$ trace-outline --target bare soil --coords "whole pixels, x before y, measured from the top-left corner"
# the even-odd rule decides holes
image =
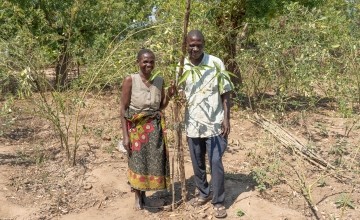
[[[0,139],[0,219],[44,219],[70,220],[75,219],[100,219],[104,220],[125,219],[213,219],[211,203],[195,209],[181,200],[178,169],[173,170],[175,176],[176,208],[171,210],[172,197],[170,191],[148,192],[147,207],[143,210],[137,211],[133,209],[134,197],[126,181],[127,159],[123,153],[117,150],[117,144],[121,137],[120,122],[118,114],[119,96],[110,92],[97,98],[89,96],[86,101],[87,107],[80,116],[83,130],[75,166],[69,166],[64,151],[60,147],[60,142],[51,124],[42,118],[36,117],[25,109],[33,109],[32,104],[23,100],[17,100],[11,112],[1,118],[2,133]],[[276,219],[288,220],[315,219],[360,219],[360,186],[359,182],[360,160],[360,124],[356,120],[344,118],[336,112],[326,107],[310,111],[294,111],[275,117],[269,112],[263,112],[264,117],[278,122],[286,130],[301,140],[305,147],[310,149],[334,166],[335,170],[321,169],[294,152],[290,147],[283,146],[275,137],[253,122],[253,113],[247,110],[234,108],[232,112],[232,129],[229,139],[229,146],[223,158],[225,169],[227,219],[261,220]],[[188,192],[187,199],[193,198],[195,194],[192,170],[186,144],[184,144],[186,180]],[[169,127],[168,134],[170,146],[170,156],[174,156],[174,138],[171,130],[173,109],[169,106],[166,113]]]

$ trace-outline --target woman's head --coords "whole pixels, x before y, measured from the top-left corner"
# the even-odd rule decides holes
[[[155,56],[153,52],[151,50],[147,49],[141,49],[138,53],[137,58],[137,62],[139,66],[141,73],[142,73],[149,76],[154,68],[155,66]]]

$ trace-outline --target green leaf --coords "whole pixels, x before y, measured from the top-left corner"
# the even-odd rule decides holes
[[[214,62],[215,68],[217,73],[220,73],[221,71],[221,66],[216,62]]]
[[[178,85],[182,85],[180,84],[183,83],[187,78],[191,72],[190,70],[186,70],[181,76],[178,82]]]
[[[238,78],[238,76],[233,73],[229,71],[223,70],[225,71],[221,71],[224,73],[228,75],[233,77]]]
[[[160,73],[160,71],[158,70],[153,73],[151,74],[153,75],[151,75],[149,80],[151,81],[155,79]]]
[[[201,68],[195,68],[193,69],[195,74],[196,74],[198,78],[201,78],[202,73],[201,72]],[[193,81],[195,80],[194,78]]]
[[[223,77],[219,77],[218,79],[220,91],[220,93],[222,93],[224,89],[224,78]]]

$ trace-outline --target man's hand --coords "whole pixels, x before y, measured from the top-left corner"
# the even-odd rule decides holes
[[[227,139],[228,136],[230,132],[230,124],[229,120],[223,120],[221,130],[222,128],[222,132],[221,135]]]
[[[221,95],[222,103],[224,111],[224,118],[222,122],[222,128],[221,126],[222,132],[222,136],[226,138],[226,140],[230,132],[230,94],[231,93],[227,92]]]

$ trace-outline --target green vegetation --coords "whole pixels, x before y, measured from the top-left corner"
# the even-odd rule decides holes
[[[46,1],[4,0],[0,5],[0,95],[4,104],[1,108],[0,116],[5,125],[12,123],[13,118],[9,116],[14,99],[23,99],[32,103],[37,108],[23,110],[50,121],[60,140],[59,147],[65,151],[70,164],[75,164],[78,144],[84,132],[94,131],[94,135],[101,135],[102,131],[87,127],[79,115],[95,107],[86,97],[90,94],[95,98],[101,96],[104,91],[118,89],[125,75],[136,72],[135,59],[137,51],[143,47],[151,48],[157,56],[156,73],[165,77],[167,82],[175,78],[175,71],[181,52],[181,33],[185,4],[174,0],[158,1],[142,1],[122,0],[116,1],[82,0]],[[359,11],[360,5],[359,1],[312,1],[308,0],[254,1],[250,0],[204,1],[192,1],[189,29],[202,29],[206,37],[206,51],[224,59],[235,87],[234,108],[245,107],[251,110],[270,110],[278,120],[287,111],[295,109],[305,113],[319,106],[330,105],[344,117],[350,120],[345,132],[345,137],[357,126],[360,97],[359,51],[360,45]],[[259,184],[258,189],[265,190],[270,184],[276,184],[279,180],[268,181],[269,173],[279,172],[278,160],[272,158],[272,164],[253,170],[254,177]],[[338,159],[337,165],[342,164],[342,156],[350,150],[343,143],[333,147],[332,152]],[[320,124],[323,137],[328,137],[328,131],[325,125]]]
[[[245,212],[241,211],[243,210],[238,210],[236,213],[237,216],[240,217],[241,217],[245,216]]]
[[[287,127],[285,113],[295,110],[301,112],[296,120],[288,123],[301,126],[302,122],[307,120],[308,113],[322,107],[330,108],[346,119],[345,129],[332,146],[328,146],[327,158],[336,169],[332,174],[322,169],[314,179],[307,177],[305,161],[294,156],[289,162],[280,154],[294,155],[292,151],[282,151],[272,138],[265,146],[256,146],[248,156],[252,167],[251,176],[256,183],[255,188],[265,195],[268,190],[279,184],[286,184],[291,188],[293,196],[302,195],[315,216],[319,219],[313,192],[316,187],[324,188],[331,185],[330,176],[340,178],[344,170],[359,174],[359,156],[360,146],[352,146],[345,141],[352,131],[359,129],[360,85],[360,40],[360,0],[339,1],[335,0],[226,0],[192,1],[189,29],[202,29],[206,39],[206,51],[224,59],[228,71],[222,77],[232,77],[234,85],[234,111],[244,108],[256,112],[266,110],[273,118]],[[24,114],[39,117],[49,121],[59,140],[58,148],[66,155],[68,164],[74,166],[77,162],[77,151],[83,134],[104,138],[109,130],[103,127],[91,127],[84,122],[88,112],[95,108],[93,100],[101,97],[108,91],[119,91],[122,80],[126,75],[137,71],[135,63],[137,51],[143,47],[153,50],[157,58],[155,73],[163,76],[167,83],[175,79],[176,68],[181,54],[181,42],[185,2],[172,0],[115,0],[104,1],[96,0],[46,0],[3,0],[0,5],[0,137],[17,120],[17,114]],[[45,144],[36,145],[32,155],[19,150],[19,158],[40,165],[46,161]],[[336,207],[342,210],[356,208],[349,192],[336,199]],[[316,122],[314,126],[318,129],[320,138],[329,138],[332,134],[331,128],[324,122]],[[116,148],[117,136],[104,149],[111,154]],[[317,151],[316,146],[311,145],[315,135],[308,133],[310,150]],[[26,109],[26,104],[20,108],[13,105],[19,100],[29,104],[30,108]],[[239,209],[235,215],[242,217],[246,213]],[[195,75],[196,71],[183,73]],[[176,126],[168,125],[170,129]]]

